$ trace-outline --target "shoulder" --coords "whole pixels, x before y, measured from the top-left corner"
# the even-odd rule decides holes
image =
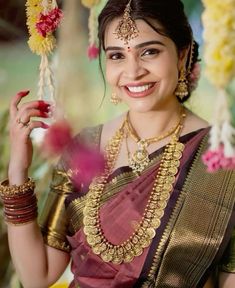
[[[209,123],[192,112],[193,111],[187,110],[186,113],[187,116],[186,117],[182,134],[188,134],[188,133],[196,131],[200,129],[208,128],[210,125]]]
[[[115,133],[121,126],[123,122],[125,117],[125,113],[109,121],[93,126],[88,126],[82,129],[79,133],[74,136],[74,141],[81,140],[85,143],[90,144],[94,144],[103,147],[107,142]]]
[[[109,140],[110,139],[112,138],[115,133],[121,126],[125,118],[126,113],[124,113],[119,116],[107,122],[102,125],[102,131],[101,135],[100,144],[101,148],[103,148]]]

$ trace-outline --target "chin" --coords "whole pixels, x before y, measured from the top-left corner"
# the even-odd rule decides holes
[[[159,107],[161,107],[164,105],[165,101],[157,100],[156,97],[157,99],[156,95],[151,95],[151,96],[141,99],[137,99],[133,100],[127,99],[124,100],[129,108],[130,111],[138,113],[145,113],[155,111],[157,111]],[[159,96],[158,97],[159,99]]]
[[[135,105],[131,104],[133,105],[127,105],[129,106],[129,110],[133,112],[140,113],[147,113],[153,111],[157,110],[156,109],[156,105],[147,105],[147,103],[135,103]]]

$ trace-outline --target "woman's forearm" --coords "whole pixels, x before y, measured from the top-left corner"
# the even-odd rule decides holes
[[[65,253],[59,250],[54,249],[49,247],[44,244],[42,236],[40,230],[36,221],[20,226],[14,226],[9,223],[8,228],[9,245],[12,258],[15,268],[24,288],[47,288],[57,280],[60,276],[66,267],[69,260],[69,256]]]
[[[219,282],[219,288],[234,288],[235,286],[235,274],[231,273],[220,272],[222,273],[220,273]]]

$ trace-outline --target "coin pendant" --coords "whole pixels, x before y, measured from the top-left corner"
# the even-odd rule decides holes
[[[141,239],[141,245],[144,249],[145,248],[149,247],[151,243],[151,239],[148,237],[143,237],[145,238]]]
[[[121,257],[117,255],[115,255],[112,261],[113,264],[120,265],[123,261],[122,257]]]
[[[92,226],[96,224],[96,218],[92,218],[92,217],[85,216],[83,219],[83,222],[85,226]]]
[[[84,229],[84,234],[87,235],[87,236],[91,234],[91,235],[95,235],[98,234],[98,228],[93,226],[85,226]]]
[[[124,261],[125,263],[129,263],[134,259],[134,255],[135,256],[133,251],[131,250],[127,252],[126,253],[124,256]]]
[[[134,250],[134,252],[135,256],[139,256],[142,255],[143,251],[143,249],[140,245],[136,245],[133,250]]]
[[[150,239],[153,239],[154,238],[156,234],[155,229],[151,228],[147,228],[146,232]]]
[[[111,262],[113,257],[112,256],[111,254],[107,253],[107,251],[103,251],[105,252],[101,253],[101,257],[104,262]]]
[[[98,255],[105,251],[107,248],[106,244],[104,243],[99,243],[101,244],[97,244],[97,245],[93,247],[93,252]]]
[[[152,225],[155,229],[159,227],[161,223],[160,219],[158,217],[154,217],[151,222]]]

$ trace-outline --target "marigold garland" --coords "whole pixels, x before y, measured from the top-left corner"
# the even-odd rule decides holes
[[[59,24],[62,17],[62,12],[57,6],[56,0],[26,0],[26,7],[27,25],[30,37],[29,36],[28,44],[32,52],[37,54],[41,56],[40,72],[40,76],[38,86],[38,98],[41,99],[46,95],[46,90],[48,90],[50,100],[54,101],[54,88],[53,75],[49,65],[48,56],[53,50],[56,45],[56,40],[53,34]]]
[[[206,73],[208,78],[214,86],[220,89],[225,88],[234,77],[235,75],[235,63],[234,59],[235,51],[235,0],[203,0],[205,10],[202,16],[203,21],[204,25],[204,37],[206,46],[205,51]]]
[[[53,31],[51,31],[43,37],[38,31],[37,26],[40,20],[40,18],[45,10],[45,8],[43,5],[43,1],[37,0],[27,0],[26,5],[26,10],[27,22],[26,22],[30,36],[28,42],[29,46],[33,53],[40,55],[44,54],[48,54],[52,52],[55,46],[56,41],[55,38],[52,34]],[[54,7],[54,9],[56,8],[58,7]]]
[[[235,130],[231,123],[233,122],[229,104],[229,99],[234,98],[229,95],[228,88],[235,77],[235,0],[203,0],[205,8],[202,18],[204,26],[205,54],[206,70],[206,74],[209,80],[218,90],[218,99],[212,128],[210,134],[210,148],[204,156],[203,158],[204,162],[207,166],[209,171],[215,171],[221,168],[228,169],[235,169],[235,148],[234,144]],[[216,166],[215,163],[215,158],[217,159]]]
[[[96,8],[101,2],[101,0],[81,0],[82,3],[85,7],[90,9],[90,13],[88,22],[89,36],[89,44],[87,53],[90,60],[96,59],[98,57],[99,53],[99,49],[97,46],[97,38],[98,28],[97,13]]]

